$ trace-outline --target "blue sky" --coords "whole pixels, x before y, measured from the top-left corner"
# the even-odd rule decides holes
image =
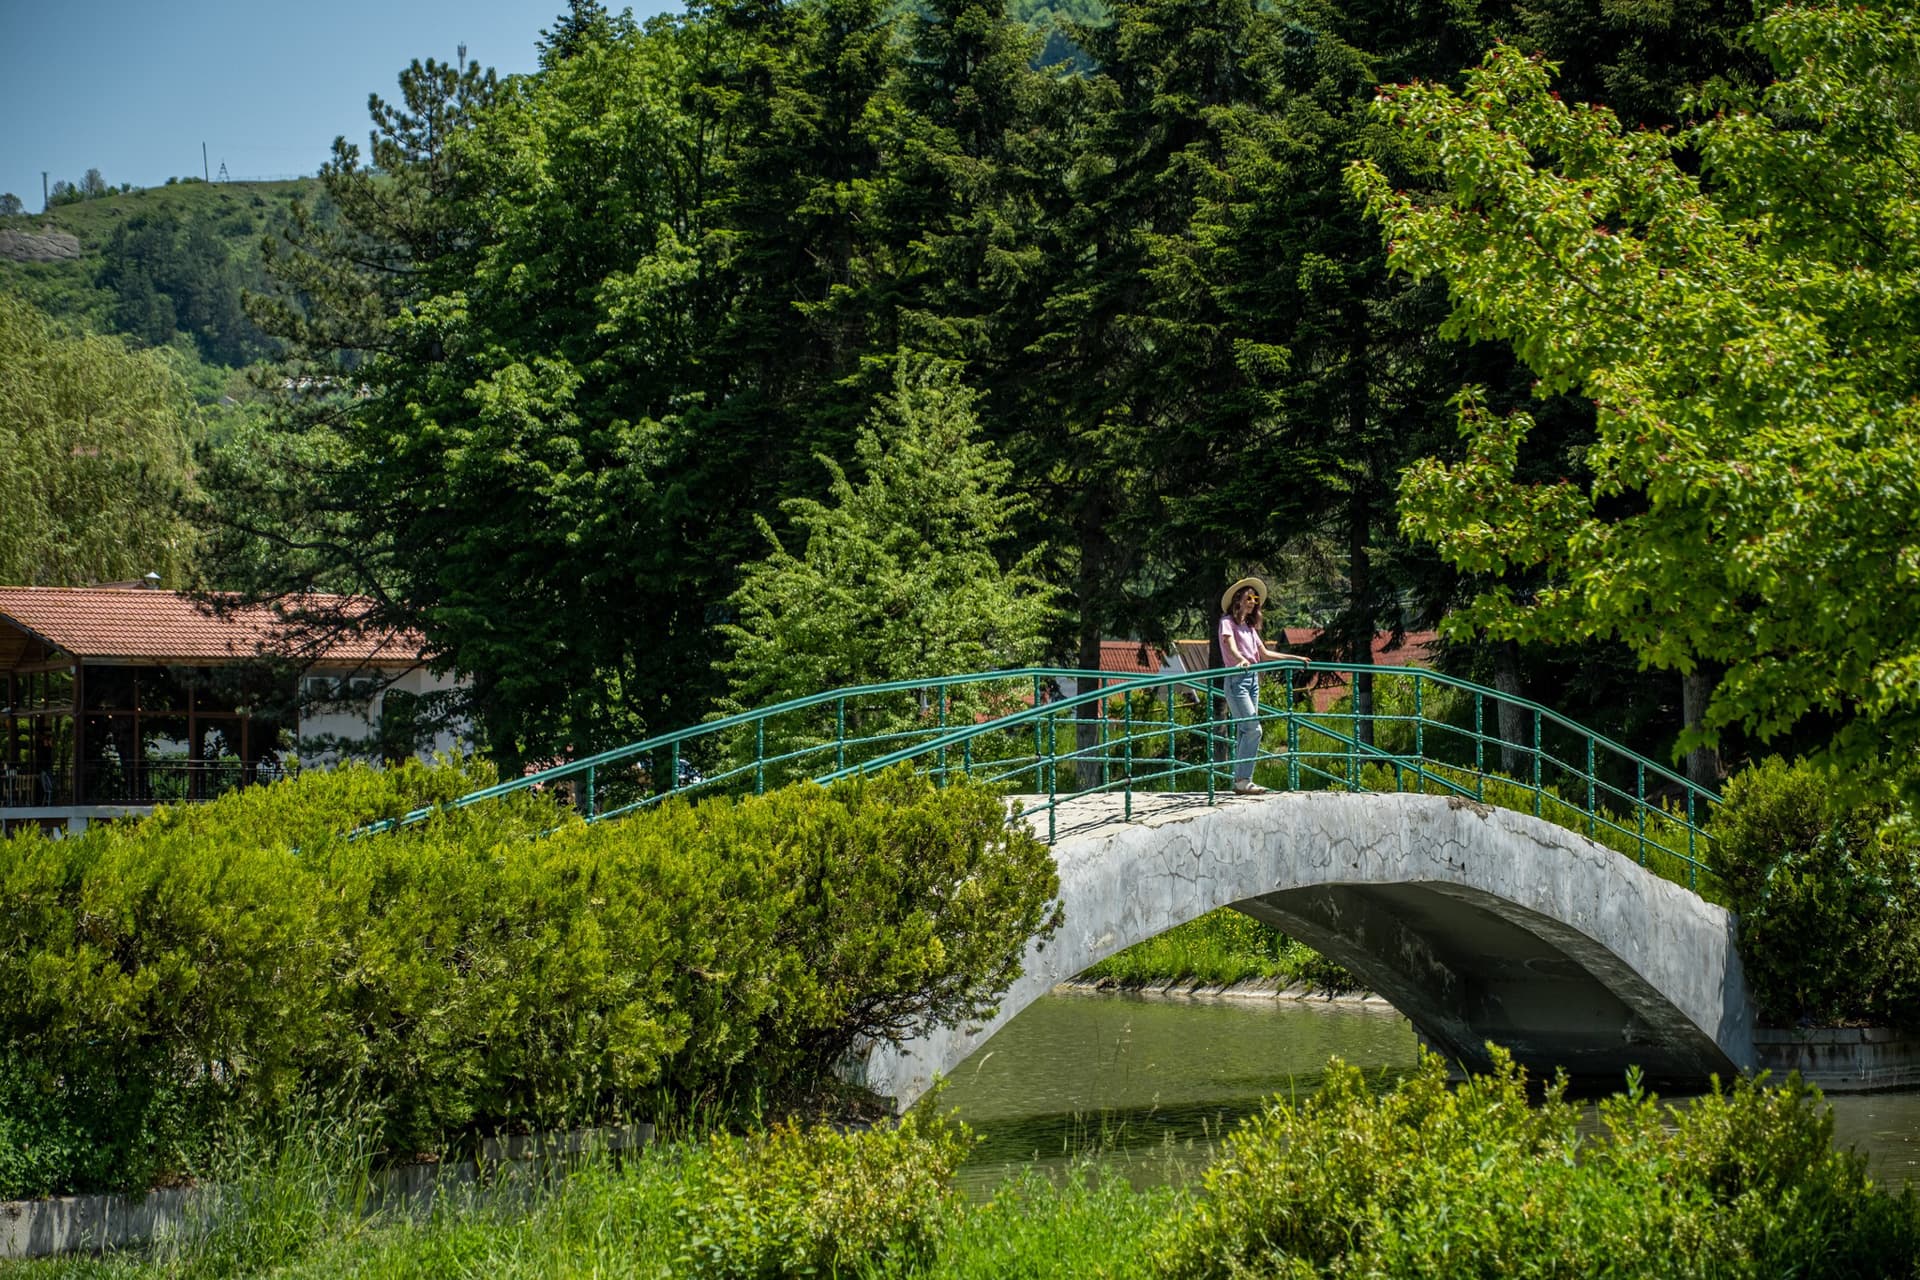
[[[42,173],[76,182],[93,166],[109,183],[147,186],[201,173],[201,143],[215,175],[223,161],[233,177],[293,176],[317,171],[338,134],[365,145],[368,94],[397,97],[396,74],[414,58],[451,59],[464,42],[470,57],[505,74],[534,69],[538,36],[565,6],[562,0],[146,0],[0,0],[0,191],[17,193],[30,213],[41,209]],[[639,18],[681,6],[652,0],[632,6]]]

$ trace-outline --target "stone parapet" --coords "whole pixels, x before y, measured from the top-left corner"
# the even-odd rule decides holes
[[[1920,1089],[1920,1032],[1875,1028],[1755,1028],[1754,1039],[1759,1067],[1780,1077],[1797,1070],[1804,1079],[1829,1093],[1855,1093]]]

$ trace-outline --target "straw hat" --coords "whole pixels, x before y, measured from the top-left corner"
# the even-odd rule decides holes
[[[1235,596],[1244,588],[1252,587],[1259,603],[1263,607],[1268,595],[1268,589],[1264,581],[1256,577],[1244,577],[1227,588],[1221,599],[1221,613],[1230,613]]]

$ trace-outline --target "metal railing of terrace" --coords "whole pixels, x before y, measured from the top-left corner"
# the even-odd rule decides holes
[[[1215,799],[1229,786],[1235,725],[1218,693],[1225,670],[1126,677],[1066,668],[1037,667],[850,687],[818,693],[657,736],[472,792],[445,807],[462,807],[528,789],[556,791],[590,823],[617,818],[681,796],[756,793],[803,779],[823,783],[904,764],[941,782],[962,774],[1026,797],[1025,818],[1054,841],[1058,808],[1067,798],[1111,792],[1130,821],[1136,794],[1172,792]],[[1422,668],[1280,661],[1263,664],[1262,742],[1255,779],[1270,789],[1435,793],[1523,811],[1577,830],[1697,892],[1709,876],[1704,825],[1718,797],[1680,775],[1538,704]],[[1318,681],[1372,675],[1373,710],[1312,711],[1309,690]],[[1517,709],[1528,730],[1517,743],[1495,733],[1501,705]],[[422,821],[439,810],[436,805],[364,828],[366,835]]]

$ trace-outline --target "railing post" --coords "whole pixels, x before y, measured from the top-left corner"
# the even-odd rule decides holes
[[[1167,741],[1168,785],[1170,789],[1177,792],[1179,787],[1175,707],[1175,686],[1170,683],[1166,686]]]
[[[1697,875],[1698,865],[1696,849],[1696,831],[1694,797],[1694,791],[1690,785],[1686,791],[1687,801],[1686,806],[1688,835],[1689,877],[1689,888],[1697,891]]]
[[[1034,723],[1035,789],[1037,793],[1044,781],[1045,765],[1045,753],[1043,748],[1041,719],[1036,716]],[[1031,706],[1037,711],[1042,705],[1042,678],[1037,674],[1033,677]]]
[[[1597,806],[1597,791],[1595,745],[1593,737],[1588,734],[1586,770],[1587,774],[1587,794],[1588,833],[1591,839],[1596,834]]]
[[[1424,763],[1424,735],[1423,682],[1419,669],[1415,668],[1413,674],[1415,713],[1415,754]],[[1424,770],[1422,770],[1423,783],[1421,789],[1424,794]]]
[[[1485,790],[1484,729],[1484,695],[1476,690],[1474,700],[1475,769],[1476,775],[1476,800],[1484,802]]]
[[[1056,836],[1057,797],[1056,792],[1057,717],[1050,715],[1047,719],[1047,765],[1048,823],[1048,843],[1052,845]]]
[[[844,696],[836,699],[836,770],[845,769],[846,729],[846,701]]]
[[[593,822],[596,813],[595,794],[595,781],[596,775],[594,766],[589,766],[585,772],[585,787],[583,799],[583,815],[586,821]]]
[[[1636,760],[1636,809],[1638,817],[1638,862],[1643,867],[1647,865],[1645,826],[1646,822],[1645,767],[1644,760]]]
[[[1348,672],[1352,720],[1348,757],[1348,782],[1350,794],[1358,792],[1360,779],[1359,764],[1359,746],[1361,723],[1357,690],[1359,672]]]
[[[936,688],[937,705],[936,724],[943,738],[947,723],[946,709],[947,699],[947,688],[944,680]],[[938,751],[936,786],[944,786],[946,781],[947,765],[947,748],[943,745]]]
[[[1219,753],[1219,745],[1213,739],[1213,689],[1207,689],[1199,696],[1206,701],[1206,716],[1201,717],[1202,731],[1206,737],[1206,803],[1213,804],[1213,756]]]
[[[1104,696],[1097,705],[1098,712],[1097,727],[1097,748],[1100,764],[1100,784],[1103,789],[1110,783],[1108,739],[1108,719],[1105,709],[1105,701]]]
[[[680,768],[680,744],[677,739],[671,746],[671,755],[669,785],[667,790],[670,795],[679,789]]]
[[[1123,744],[1125,773],[1124,819],[1130,821],[1132,814],[1132,792],[1133,770],[1132,758],[1133,724],[1131,697],[1126,699],[1124,713],[1124,740]]]
[[[1542,796],[1541,791],[1542,769],[1542,723],[1540,711],[1536,708],[1533,714],[1533,785],[1534,815],[1537,817],[1542,815]]]
[[[764,795],[765,783],[765,767],[764,763],[765,743],[765,717],[756,721],[755,795]]]
[[[1294,671],[1289,667],[1284,673],[1286,689],[1288,767],[1288,790],[1295,791],[1299,790],[1298,725],[1294,702]]]

